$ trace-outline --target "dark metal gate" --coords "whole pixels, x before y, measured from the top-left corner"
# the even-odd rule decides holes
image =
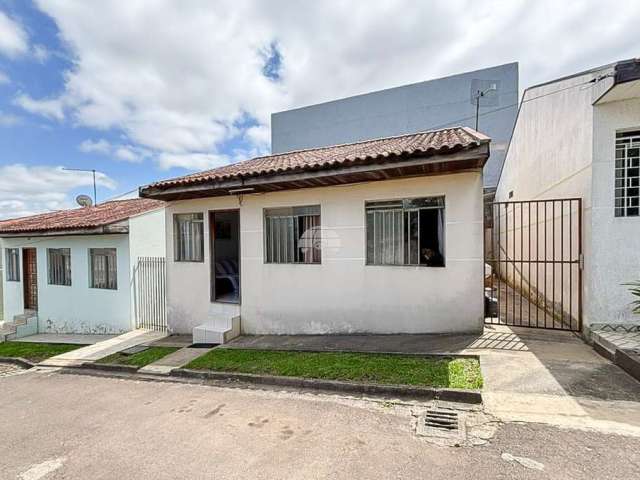
[[[137,265],[134,272],[136,285],[135,311],[136,313],[136,327],[162,331],[167,330],[166,297],[166,263],[164,257],[138,257]]]
[[[582,320],[582,200],[578,198],[523,201],[494,202],[487,205],[485,220],[485,323],[560,330],[581,331]]]

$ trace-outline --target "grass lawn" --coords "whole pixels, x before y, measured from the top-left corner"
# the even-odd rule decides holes
[[[96,363],[107,364],[114,364],[131,366],[142,367],[154,362],[178,350],[178,348],[172,347],[151,347],[137,354],[127,355],[120,353],[116,353],[98,360]]]
[[[39,362],[48,358],[80,348],[86,345],[69,344],[45,343],[17,342],[12,341],[0,343],[0,357],[21,357],[34,362]]]
[[[469,358],[433,358],[414,356],[356,353],[302,352],[250,350],[216,348],[189,363],[185,368],[189,369],[247,373],[363,382],[385,384],[411,385],[468,389],[478,389],[482,387],[482,378],[478,360]]]

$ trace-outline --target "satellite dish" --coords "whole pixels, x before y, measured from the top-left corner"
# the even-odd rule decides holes
[[[82,194],[76,197],[76,203],[82,207],[89,207],[93,205],[93,202],[90,196]]]

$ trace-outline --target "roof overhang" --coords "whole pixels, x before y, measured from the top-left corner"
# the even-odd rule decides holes
[[[34,230],[7,232],[0,231],[0,238],[49,237],[69,236],[92,235],[102,235],[125,234],[129,234],[129,228],[128,221],[124,221],[98,227],[72,229],[46,230]]]
[[[613,76],[613,81],[611,85],[594,103],[594,105],[634,98],[640,98],[640,60],[636,59],[622,62],[616,64]]]
[[[387,158],[379,161],[313,170],[290,172],[218,181],[209,181],[193,185],[181,185],[166,187],[140,187],[140,197],[169,201],[220,196],[243,193],[249,194],[274,192],[288,190],[340,185],[421,176],[440,175],[465,171],[482,169],[489,156],[489,142],[457,151],[418,157],[414,156],[400,157],[391,161]]]

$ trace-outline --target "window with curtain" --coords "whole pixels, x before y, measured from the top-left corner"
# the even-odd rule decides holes
[[[265,209],[264,213],[265,231],[265,263],[293,263],[316,264],[321,263],[321,230],[320,205],[307,206]]]
[[[52,285],[71,286],[71,265],[70,248],[61,248],[53,249],[49,248],[47,251],[48,275],[48,283]]]
[[[204,262],[204,228],[203,213],[190,213],[188,214],[174,214],[174,261],[179,262]]]
[[[115,248],[97,248],[95,249],[89,249],[90,265],[90,288],[117,290],[117,257]]]
[[[5,248],[6,277],[7,281],[20,281],[20,271],[19,260],[20,256],[18,248]]]
[[[616,135],[615,185],[615,217],[635,216],[634,217],[640,216],[640,130],[635,131],[619,132]]]
[[[365,202],[366,218],[366,263],[372,265],[407,265],[441,267],[445,266],[444,237],[444,214],[445,202],[444,197],[427,197],[421,198]]]

